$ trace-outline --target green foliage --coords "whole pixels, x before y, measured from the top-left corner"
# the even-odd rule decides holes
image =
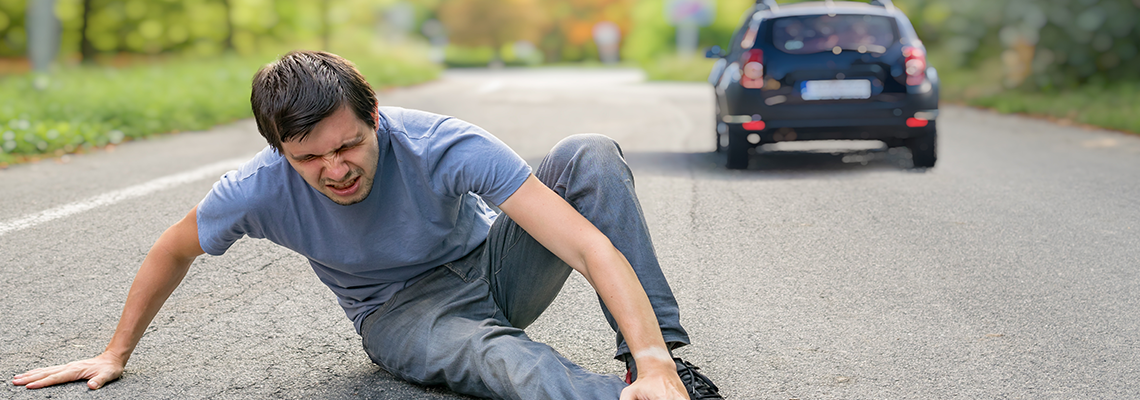
[[[993,109],[1003,113],[1017,113],[1049,116],[1060,121],[1092,125],[1119,130],[1140,133],[1140,82],[1127,82],[1105,87],[1087,85],[1081,88],[1041,93],[1030,93],[1018,90],[1008,91],[969,100],[970,104]]]
[[[12,76],[0,81],[0,147],[4,153],[28,155],[72,151],[85,147],[106,145],[159,132],[202,129],[219,122],[240,118],[248,114],[249,79],[260,63],[242,59],[228,58],[210,62],[184,62],[172,60],[160,65],[136,67],[119,70],[107,68],[72,68],[60,71],[50,78],[30,75]],[[37,79],[48,84],[43,90],[36,89]]]
[[[1140,133],[1140,80],[1117,81],[1110,85],[1088,84],[1076,88],[1054,89],[1037,89],[1027,88],[1006,89],[1001,85],[1003,67],[999,58],[981,62],[975,68],[940,68],[939,73],[941,81],[941,97],[943,101],[966,104],[993,109],[998,112],[1027,114],[1045,116],[1064,122],[1086,124],[1136,133]],[[932,53],[931,62],[937,64],[945,56],[941,53]]]
[[[166,54],[172,53],[212,56],[231,50],[241,54],[252,55],[274,46],[312,43],[314,48],[323,43],[327,33],[332,51],[339,51],[335,44],[343,30],[362,26],[375,30],[378,18],[396,1],[390,0],[162,0],[88,0],[91,10],[84,10],[84,0],[56,0],[56,13],[62,25],[61,53],[65,59],[80,53],[80,39],[84,12],[88,11],[87,37],[96,52],[107,55],[121,53]],[[16,57],[26,53],[26,37],[24,18],[27,0],[0,0],[0,57]]]
[[[623,59],[639,62],[644,62],[660,55],[672,52],[674,48],[675,29],[664,19],[664,10],[665,4],[663,0],[641,0],[636,3],[632,14],[633,26],[623,43],[622,54]]]
[[[374,89],[379,90],[392,87],[408,86],[437,79],[441,71],[441,67],[429,60],[424,50],[416,47],[396,46],[385,46],[371,51],[351,50],[339,53],[348,59],[353,61]]]
[[[159,63],[116,69],[101,67],[72,67],[61,70],[50,76],[18,75],[0,79],[0,163],[10,162],[18,158],[46,154],[63,154],[95,146],[102,146],[157,133],[205,129],[220,123],[250,116],[250,81],[255,71],[276,56],[246,57],[229,56],[215,59],[199,60],[188,57],[174,57]],[[408,85],[434,79],[440,69],[413,50],[392,49],[382,54],[373,53],[343,54],[352,60],[375,88]]]
[[[899,0],[928,46],[945,50],[951,55],[942,66],[951,67],[974,68],[990,59],[1000,59],[1003,65],[1004,85],[1008,87],[1021,86],[1044,89],[1074,87],[1088,83],[1100,84],[1115,80],[1140,79],[1140,59],[1137,46],[1140,41],[1140,0],[963,0],[951,2],[934,0]]]
[[[636,3],[633,13],[633,27],[623,45],[622,54],[623,58],[644,64],[659,57],[665,56],[676,50],[676,29],[665,19],[667,0],[640,0]],[[718,0],[716,4],[716,15],[712,25],[700,29],[699,45],[707,47],[713,45],[726,46],[740,23],[743,13],[756,2],[749,0]]]
[[[646,73],[648,79],[656,81],[678,81],[701,82],[706,81],[715,61],[696,55],[684,56],[673,54],[666,54],[640,64],[642,68]]]
[[[0,56],[15,54],[22,54],[24,50],[26,39],[26,31],[24,27],[24,21],[26,13],[27,0],[0,0]]]

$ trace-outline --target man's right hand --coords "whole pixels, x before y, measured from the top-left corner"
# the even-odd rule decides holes
[[[106,383],[119,378],[124,371],[125,361],[107,353],[105,353],[93,358],[50,367],[35,369],[15,376],[12,381],[14,385],[23,386],[29,389],[36,389],[63,383],[86,379],[89,389],[98,389]]]

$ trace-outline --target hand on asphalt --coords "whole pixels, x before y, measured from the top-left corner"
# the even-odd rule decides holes
[[[633,383],[622,391],[620,400],[689,400],[689,397],[683,384],[675,371],[666,371],[660,374],[646,374],[645,371],[639,371],[639,375]]]
[[[124,363],[118,358],[105,354],[89,359],[72,362],[67,364],[35,369],[15,376],[12,381],[14,385],[23,386],[29,389],[35,389],[85,379],[90,389],[98,389],[106,383],[119,378],[124,370]]]

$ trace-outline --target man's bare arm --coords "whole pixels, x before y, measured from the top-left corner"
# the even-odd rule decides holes
[[[33,389],[84,379],[91,389],[98,389],[108,382],[119,378],[130,356],[146,329],[165,301],[185,276],[193,260],[204,252],[199,245],[195,207],[181,220],[166,230],[152,247],[137,273],[128,295],[118,326],[109,344],[103,353],[93,358],[56,366],[36,369],[13,377],[13,384]]]
[[[627,260],[612,244],[607,237],[563,199],[532,175],[499,207],[515,222],[539,242],[586,278],[599,294],[616,321],[638,366],[638,378],[632,386],[622,393],[622,399],[689,399],[676,371],[676,366],[667,349],[650,302],[634,271]]]

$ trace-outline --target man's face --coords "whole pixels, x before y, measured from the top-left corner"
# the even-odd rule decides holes
[[[354,204],[364,200],[369,194],[375,177],[379,148],[375,130],[359,119],[355,115],[346,105],[319,122],[303,140],[295,140],[281,143],[285,158],[307,183],[334,202],[343,205]]]

